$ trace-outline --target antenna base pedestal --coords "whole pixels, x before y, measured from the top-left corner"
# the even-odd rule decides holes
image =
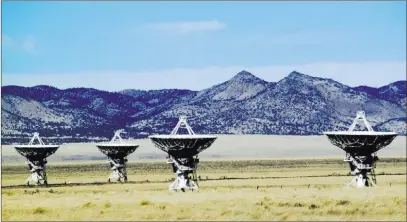
[[[127,177],[126,162],[128,161],[126,157],[122,157],[124,158],[109,158],[108,160],[110,164],[112,172],[108,178],[108,182],[115,181],[121,182],[121,180],[122,178],[124,182],[127,182]]]
[[[355,176],[353,180],[348,184],[347,183],[347,187],[353,186],[359,188],[376,186],[376,177],[374,169],[376,166],[375,164],[378,159],[376,155],[373,153],[374,154],[358,155],[358,156],[347,153],[346,157],[344,161],[349,162],[350,167],[351,171],[351,175]]]
[[[170,156],[167,162],[168,163],[172,165],[174,174],[178,175],[177,176],[174,182],[169,186],[169,190],[171,191],[175,191],[182,190],[182,191],[189,190],[198,190],[197,178],[196,173],[197,165],[199,161],[200,160],[196,157],[186,158],[178,158],[178,159],[171,156]],[[192,174],[192,178],[191,179],[190,174]]]
[[[348,184],[347,183],[347,187],[353,186],[357,188],[372,187],[376,187],[377,185],[373,182],[372,178],[369,177],[367,172],[365,170],[364,172],[360,172],[356,174],[354,179]]]
[[[48,185],[47,181],[46,168],[46,163],[47,163],[46,159],[41,160],[37,160],[31,161],[28,159],[27,160],[27,164],[31,173],[31,174],[26,180],[26,184],[30,186],[30,182],[34,182],[36,186],[37,185],[41,185],[41,180],[43,185]]]

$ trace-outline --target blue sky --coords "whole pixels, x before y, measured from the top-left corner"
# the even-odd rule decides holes
[[[244,69],[268,81],[277,81],[288,75],[290,71],[295,70],[314,76],[331,78],[352,86],[361,85],[379,86],[406,78],[406,2],[128,2],[59,2],[45,1],[41,2],[2,2],[2,61],[3,85],[11,84],[28,86],[47,84],[63,88],[83,86],[109,90],[119,90],[127,88],[149,89],[176,88],[203,89],[226,80]]]

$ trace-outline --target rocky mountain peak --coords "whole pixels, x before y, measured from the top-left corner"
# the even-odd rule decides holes
[[[262,83],[266,84],[267,82],[264,80],[257,77],[251,73],[247,71],[243,70],[242,70],[233,77],[228,81],[226,82],[234,82],[255,83]]]
[[[245,70],[243,70],[241,71],[234,76],[237,77],[251,78],[255,77],[253,74]]]
[[[229,80],[220,84],[204,90],[198,92],[197,96],[194,101],[201,100],[212,100],[216,101],[229,100],[245,100],[253,97],[265,90],[268,84],[268,82],[257,77],[247,71],[243,70],[237,74]]]
[[[303,79],[314,78],[312,77],[307,75],[296,71],[295,70],[291,72],[287,77],[287,78],[292,79]]]

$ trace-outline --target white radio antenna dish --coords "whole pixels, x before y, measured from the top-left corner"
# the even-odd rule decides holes
[[[351,170],[351,174],[356,177],[348,184],[348,187],[352,185],[359,187],[365,187],[376,186],[377,182],[375,172],[376,164],[375,164],[378,159],[377,155],[377,151],[385,147],[391,143],[398,134],[394,132],[375,132],[366,119],[365,112],[363,111],[358,111],[356,117],[353,122],[348,131],[329,132],[324,132],[332,144],[344,150],[346,154],[344,161],[349,163]],[[368,131],[354,131],[355,127],[358,122],[363,122]]]
[[[110,142],[106,143],[96,144],[99,150],[108,157],[108,162],[110,163],[112,172],[108,178],[108,182],[111,182],[112,178],[114,180],[121,181],[121,179],[124,179],[124,182],[127,182],[127,172],[126,167],[127,169],[126,162],[128,161],[127,156],[134,152],[139,146],[138,144],[129,144],[124,142],[120,135],[121,133],[125,133],[123,129],[121,129],[116,131],[113,137]],[[119,143],[115,143],[118,139]]]
[[[155,146],[168,154],[168,163],[172,165],[173,173],[177,176],[174,182],[169,186],[169,190],[173,191],[182,190],[182,191],[189,190],[198,190],[198,183],[197,168],[199,161],[198,154],[210,147],[217,138],[216,136],[206,135],[196,135],[190,126],[188,125],[186,116],[180,116],[177,125],[172,131],[170,135],[155,135],[149,136],[150,139]],[[178,131],[181,127],[186,128],[189,135],[177,135]],[[192,179],[190,176],[192,173]]]
[[[26,162],[29,167],[31,175],[27,179],[25,184],[30,185],[30,182],[34,182],[35,184],[40,185],[42,180],[44,185],[48,184],[47,180],[46,167],[47,162],[46,158],[50,156],[55,153],[58,149],[60,145],[46,145],[39,136],[39,132],[35,132],[33,136],[27,145],[18,145],[14,146],[14,147],[18,153],[26,158]],[[35,140],[38,140],[39,144],[34,145]]]

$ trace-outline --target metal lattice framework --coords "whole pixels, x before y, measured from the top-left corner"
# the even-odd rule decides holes
[[[376,186],[377,182],[376,179],[376,175],[374,169],[376,166],[376,162],[378,159],[376,153],[367,154],[363,155],[357,155],[349,153],[346,153],[346,155],[344,161],[348,162],[351,170],[351,175],[355,176],[354,179],[346,186],[355,186],[360,188],[365,187]],[[370,176],[368,175],[370,172]]]
[[[169,190],[173,191],[182,190],[182,191],[189,190],[198,190],[198,186],[197,169],[199,161],[198,156],[199,153],[210,147],[217,137],[216,136],[202,135],[196,135],[192,129],[188,124],[186,116],[181,116],[176,126],[172,131],[170,135],[155,135],[149,137],[155,146],[168,154],[168,159],[167,163],[171,164],[173,169],[173,173],[177,176],[174,182],[169,186]],[[187,128],[188,134],[186,135],[178,135],[178,130],[182,127]],[[190,176],[192,173],[192,179]]]
[[[139,146],[135,144],[125,144],[120,135],[121,133],[125,133],[124,130],[117,130],[114,135],[110,142],[106,144],[98,144],[97,146],[100,151],[108,157],[108,161],[110,164],[112,172],[108,178],[108,181],[114,180],[119,181],[123,178],[124,182],[127,182],[128,178],[127,177],[126,162],[128,161],[127,156],[134,152]],[[114,142],[118,140],[118,144]]]
[[[35,132],[28,145],[19,145],[14,147],[18,153],[26,158],[26,163],[28,166],[31,173],[26,182],[28,186],[32,180],[36,185],[40,185],[42,180],[44,185],[48,185],[46,170],[46,166],[47,162],[46,158],[55,153],[59,147],[58,145],[46,145],[39,136],[39,133]],[[34,145],[35,140],[37,140],[39,144],[38,145]]]
[[[391,143],[397,135],[397,133],[391,132],[375,132],[366,119],[364,111],[358,111],[357,115],[348,131],[342,132],[324,132],[324,133],[332,144],[344,150],[346,154],[344,161],[348,162],[350,166],[351,172],[355,177],[348,185],[348,187],[352,185],[359,187],[363,187],[376,186],[377,183],[374,169],[376,166],[376,161],[378,160],[377,151],[385,147]],[[368,130],[366,131],[354,131],[356,124],[362,122]],[[368,176],[369,172],[372,177]]]

